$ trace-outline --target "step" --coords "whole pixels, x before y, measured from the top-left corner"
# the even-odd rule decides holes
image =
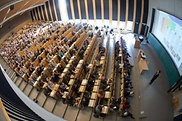
[[[63,118],[69,121],[75,121],[76,118],[79,110],[79,108],[71,106],[68,106],[68,107]]]
[[[9,74],[11,70],[12,69],[8,66],[7,65],[6,72],[9,77]]]
[[[15,78],[12,80],[15,84],[18,79],[18,77],[16,75]]]
[[[36,88],[33,88],[30,92],[30,94],[28,95],[31,100],[32,98],[32,100],[37,97],[37,96],[39,92],[39,90],[38,92]]]
[[[79,112],[77,119],[77,121],[81,121],[81,120],[85,121],[89,121],[91,116],[92,116],[92,108],[83,108],[85,109],[81,109]]]
[[[55,107],[53,112],[51,112],[59,117],[63,117],[64,111],[66,110],[67,104],[62,104],[64,103],[60,100],[61,101],[58,101]]]
[[[23,91],[23,90],[27,84],[27,82],[23,81],[22,82],[19,86],[20,90]]]
[[[16,73],[13,73],[11,77],[10,75],[11,80],[14,81],[14,80],[17,76],[16,77]]]
[[[18,87],[19,86],[21,82],[22,80],[23,82],[22,78],[19,77],[15,83]]]
[[[7,70],[9,68],[10,68],[8,64],[4,62],[1,64],[3,68]]]
[[[48,97],[44,105],[43,104],[43,108],[50,112],[52,112],[53,109],[56,103],[56,100],[50,97]]]
[[[42,107],[47,98],[47,95],[46,97],[42,91],[41,91],[37,97],[38,102],[38,106],[39,105]]]
[[[24,94],[28,96],[33,87],[32,87],[29,83],[24,90],[24,92],[23,90]]]
[[[10,67],[10,69],[6,71],[7,74],[10,78],[13,74],[14,72],[15,74],[14,69],[13,71]]]

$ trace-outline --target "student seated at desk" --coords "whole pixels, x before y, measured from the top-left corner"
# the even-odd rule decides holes
[[[101,88],[97,94],[98,98],[102,99],[103,97],[104,99],[104,95],[105,93]]]
[[[124,97],[123,108],[126,109],[130,108],[130,102],[125,98]]]
[[[60,85],[60,88],[62,92],[67,91],[68,85],[66,85],[63,81]]]
[[[89,78],[88,83],[89,85],[94,86],[95,81],[93,80],[95,79]]]
[[[98,104],[95,108],[94,111],[94,117],[97,118],[100,116],[102,109],[103,106]]]
[[[113,96],[111,98],[110,106],[111,110],[118,110],[121,102],[121,97],[117,98]]]
[[[84,43],[87,47],[89,45],[89,41],[86,39],[84,42]]]
[[[97,71],[93,71],[90,75],[90,78],[95,79],[99,77],[97,76],[99,76]]]
[[[101,46],[99,46],[99,51],[100,53],[104,53],[105,51],[105,47]]]
[[[58,82],[59,80],[59,75],[58,71],[54,71],[52,76],[52,80],[55,82]]]
[[[57,67],[57,71],[60,73],[64,70],[63,66],[61,66],[60,63]]]
[[[50,92],[53,91],[49,88],[47,83],[45,83],[43,87],[43,92],[46,96],[50,95]]]
[[[59,58],[61,59],[63,57],[65,53],[61,50],[60,51],[58,55]]]
[[[126,56],[126,58],[131,57],[129,53],[128,53],[126,49],[122,49],[124,50],[122,51],[124,56]]]
[[[40,75],[41,75],[41,74],[44,69],[43,65],[39,65],[41,66],[38,66],[37,70],[37,74]]]
[[[74,48],[69,50],[71,56],[73,56],[76,52],[76,50]]]
[[[115,49],[116,53],[119,53],[119,49],[120,45],[119,46],[119,42],[118,40],[115,44]]]
[[[45,82],[41,79],[39,82],[41,88],[42,88]]]
[[[78,49],[75,44],[73,45],[75,50],[78,51]]]
[[[102,106],[101,105],[97,105],[94,110],[94,117],[97,118],[100,116],[102,110]]]
[[[134,66],[129,63],[128,59],[126,60],[124,60],[124,66],[122,67],[126,68],[131,71],[131,70]]]
[[[113,83],[113,79],[111,78],[107,80],[107,85],[108,85]]]
[[[77,39],[77,38],[78,37],[74,36],[71,41],[72,42],[74,43]]]
[[[83,66],[84,71],[86,74],[89,70],[88,65],[90,65],[86,62],[84,62],[82,66]]]
[[[105,85],[107,84],[107,80],[109,80],[104,76],[102,76],[101,79],[101,83]]]
[[[81,84],[74,83],[72,87],[72,89],[75,94],[75,95],[79,95],[79,90],[78,92],[80,85]]]
[[[120,115],[120,116],[124,117],[128,117],[128,116],[132,118],[133,119],[135,119],[132,114],[132,112],[131,114],[128,110],[124,109],[123,110]]]
[[[69,95],[66,96],[66,103],[67,101],[68,105],[73,106],[74,102],[73,104],[74,100],[73,96]]]
[[[124,83],[124,88],[128,88],[132,89],[133,88],[132,83],[131,81],[125,80]]]
[[[87,107],[89,103],[89,94],[87,94],[85,93],[82,100],[81,105],[82,108]]]
[[[68,42],[63,45],[63,46],[66,51],[68,51],[70,46],[69,46]]]
[[[48,67],[49,72],[52,72],[55,67],[51,62]]]
[[[124,68],[124,71],[122,73],[127,76],[130,76],[131,72],[130,70],[126,68],[125,70]]]
[[[41,56],[38,56],[38,62],[40,63],[43,59]]]
[[[100,87],[99,88],[104,91],[105,91],[106,87],[107,89],[107,84],[105,82],[105,84],[101,82]]]
[[[76,73],[75,68],[73,65],[70,65],[69,69],[68,69],[71,74],[72,74]]]
[[[96,69],[100,68],[101,66],[102,68],[102,64],[100,64],[100,62],[96,59],[95,61]]]
[[[129,97],[133,97],[134,93],[133,91],[125,90],[124,92],[124,96],[127,100]]]
[[[68,40],[68,38],[64,37],[64,42],[66,43]]]
[[[78,54],[81,59],[83,59],[83,55],[85,51],[84,49],[80,49],[79,53]]]
[[[73,107],[74,106],[78,107],[79,106],[80,98],[81,97],[76,97],[73,103]]]
[[[28,70],[31,74],[35,69],[34,67],[30,66],[28,69]]]
[[[68,85],[70,78],[70,73],[68,73],[63,77],[62,82],[63,82],[67,85]]]
[[[64,56],[63,60],[66,64],[70,61],[69,60],[68,58]]]

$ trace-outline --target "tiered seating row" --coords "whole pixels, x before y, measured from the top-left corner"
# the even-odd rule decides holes
[[[107,81],[102,79],[104,78],[102,77],[106,77],[105,76],[107,65],[107,60],[108,46],[108,42],[109,38],[108,37],[106,44],[106,48],[105,48],[101,46],[100,45],[99,50],[100,56],[95,57],[98,59],[99,59],[99,66],[101,66],[97,69],[98,75],[98,76],[95,80],[91,96],[91,99],[89,101],[89,105],[87,106],[95,108],[94,107],[97,105],[102,105],[102,101],[100,101],[104,99],[109,100],[111,92],[110,94],[110,92],[105,90],[105,87],[103,90],[103,85],[106,85],[102,83],[108,83],[104,81]],[[103,114],[107,114],[109,109],[109,106],[108,106],[104,104],[105,106],[103,108],[101,113]]]
[[[73,52],[76,54],[71,57],[69,52],[71,51],[67,51],[67,53],[65,53],[65,54],[62,58],[60,62],[58,60],[56,68],[52,71],[55,72],[55,71],[60,69],[57,69],[59,67],[60,68],[59,65],[63,66],[61,67],[64,68],[62,72],[59,76],[59,78],[58,85],[55,85],[55,88],[51,89],[50,92],[52,89],[52,93],[51,91],[50,96],[56,99],[59,99],[61,95],[59,91],[59,87],[60,87],[59,85],[63,82],[67,84],[69,82],[65,80],[69,80],[71,78],[79,78],[80,75],[82,70],[80,69],[81,70],[77,69],[80,67],[76,67],[75,72],[75,74],[70,76],[70,78],[68,75],[70,72],[71,65],[73,65],[77,64],[78,60],[79,56],[78,58],[78,53],[81,47],[80,47],[77,52]],[[80,40],[79,43],[83,42],[81,43],[83,43],[84,39],[87,35],[84,33],[83,32],[80,36],[81,39],[82,37],[82,40],[78,38]],[[77,46],[74,46],[77,41],[69,48],[72,49],[76,47]],[[69,91],[67,92],[71,93],[71,87],[69,87]],[[67,61],[64,60],[66,59]],[[58,95],[60,96],[55,96]]]
[[[99,47],[100,43],[102,43],[104,37],[104,33],[101,37],[100,41],[98,42],[99,44],[97,44],[95,51],[93,51],[94,47],[96,43],[96,38],[97,40],[98,35],[94,36],[92,40],[88,46],[85,53],[84,54],[84,60],[87,60],[85,61],[91,63],[87,65],[89,66],[87,66],[89,69],[88,73],[86,74],[84,79],[83,79],[80,87],[79,90],[81,93],[79,98],[81,99],[78,102],[77,108],[78,107],[83,107],[88,106],[89,97],[88,94],[90,95],[91,92],[88,92],[88,83],[90,83],[90,79],[89,79],[91,74],[93,71],[94,69],[95,71],[95,65],[94,61],[96,56],[98,52]],[[94,52],[94,56],[93,54],[92,59],[91,61],[91,56],[93,52]],[[81,89],[84,88],[84,90]]]

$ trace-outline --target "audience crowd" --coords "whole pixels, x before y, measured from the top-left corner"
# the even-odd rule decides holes
[[[21,76],[25,81],[35,87],[38,91],[42,89],[46,96],[50,96],[58,100],[61,99],[63,103],[69,105],[83,108],[88,107],[93,91],[93,89],[96,85],[96,80],[100,80],[98,91],[96,91],[97,95],[97,101],[95,106],[93,106],[94,110],[94,117],[100,117],[98,116],[104,117],[107,113],[102,113],[106,105],[109,109],[108,113],[118,109],[120,116],[125,117],[129,116],[134,119],[133,115],[129,112],[130,104],[130,99],[134,93],[132,90],[132,82],[130,78],[132,66],[128,59],[130,56],[127,50],[126,44],[122,37],[121,37],[120,41],[115,42],[115,57],[114,70],[116,70],[116,75],[122,75],[123,83],[124,87],[121,91],[121,97],[117,98],[116,99],[115,94],[111,93],[111,97],[106,99],[105,94],[107,92],[112,92],[114,80],[116,79],[111,78],[106,78],[106,69],[107,65],[106,61],[103,63],[103,60],[107,60],[107,53],[108,49],[102,45],[101,41],[98,46],[97,45],[97,40],[101,40],[104,35],[104,30],[100,29],[93,29],[92,25],[77,23],[79,24],[69,23],[65,24],[57,22],[47,22],[41,21],[28,24],[20,29],[18,32],[14,33],[1,44],[0,49],[0,54],[4,59],[16,73],[17,76]],[[83,81],[85,78],[89,81],[83,86]],[[91,54],[94,50],[94,47],[98,47],[95,50],[95,54]],[[81,90],[81,86],[86,87],[84,91]],[[35,97],[34,101],[38,104],[38,100]],[[90,60],[91,55],[94,59]],[[87,51],[88,49],[90,49],[88,54]],[[56,93],[52,96],[55,91]]]

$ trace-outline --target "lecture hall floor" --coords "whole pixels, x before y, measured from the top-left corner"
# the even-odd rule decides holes
[[[173,119],[173,115],[172,100],[172,96],[170,93],[166,93],[169,88],[167,77],[160,61],[156,54],[151,45],[146,43],[145,41],[141,43],[140,48],[140,49],[144,50],[145,55],[146,53],[146,58],[149,63],[148,65],[149,69],[148,71],[143,71],[142,74],[139,73],[138,60],[136,57],[139,49],[134,48],[134,41],[133,34],[129,34],[125,36],[122,36],[125,38],[127,45],[129,54],[131,55],[130,61],[134,66],[132,73],[131,78],[133,82],[135,95],[131,101],[131,111],[136,118],[135,121],[172,121]],[[161,70],[162,73],[160,75],[157,80],[154,81],[152,85],[149,85],[149,82],[152,77],[157,70]],[[141,112],[145,112],[142,115]]]
[[[134,48],[134,41],[133,34],[126,34],[121,36],[126,40],[128,51],[131,56],[129,59],[131,64],[135,66],[133,67],[132,71],[131,78],[134,87],[133,90],[135,92],[134,97],[130,98],[131,106],[129,110],[134,116],[135,117],[134,121],[172,121],[173,119],[172,96],[170,93],[166,93],[169,88],[167,77],[158,58],[150,44],[146,44],[145,42],[142,42],[140,48],[143,49],[147,57],[148,58],[146,58],[149,63],[149,70],[147,71],[143,71],[142,74],[139,74],[138,60],[136,57],[139,49]],[[75,115],[77,120],[78,121],[132,121],[134,120],[129,117],[126,118],[118,117],[116,112],[113,112],[108,115],[104,118],[95,118],[93,115],[91,108],[87,108],[79,110],[77,108],[64,105],[60,102],[59,102],[55,105],[59,105],[63,110],[57,110],[56,108],[54,113],[60,116],[60,118],[66,109],[66,115],[65,113],[64,117],[66,120],[71,121],[75,120]],[[162,72],[158,79],[151,85],[148,84],[150,80],[153,75],[157,70],[161,70]],[[51,105],[51,102],[56,102],[50,98],[48,98],[44,107],[48,110]],[[112,42],[110,42],[109,49],[110,50],[109,55],[111,55],[113,47]],[[39,96],[40,97],[44,98],[44,94]],[[37,92],[33,90],[32,93],[37,93]],[[113,41],[112,36],[110,40],[111,41]],[[116,93],[120,92],[117,89]],[[145,112],[142,115],[141,112]],[[109,63],[112,61],[108,61]],[[111,72],[107,72],[107,74],[109,73]]]

